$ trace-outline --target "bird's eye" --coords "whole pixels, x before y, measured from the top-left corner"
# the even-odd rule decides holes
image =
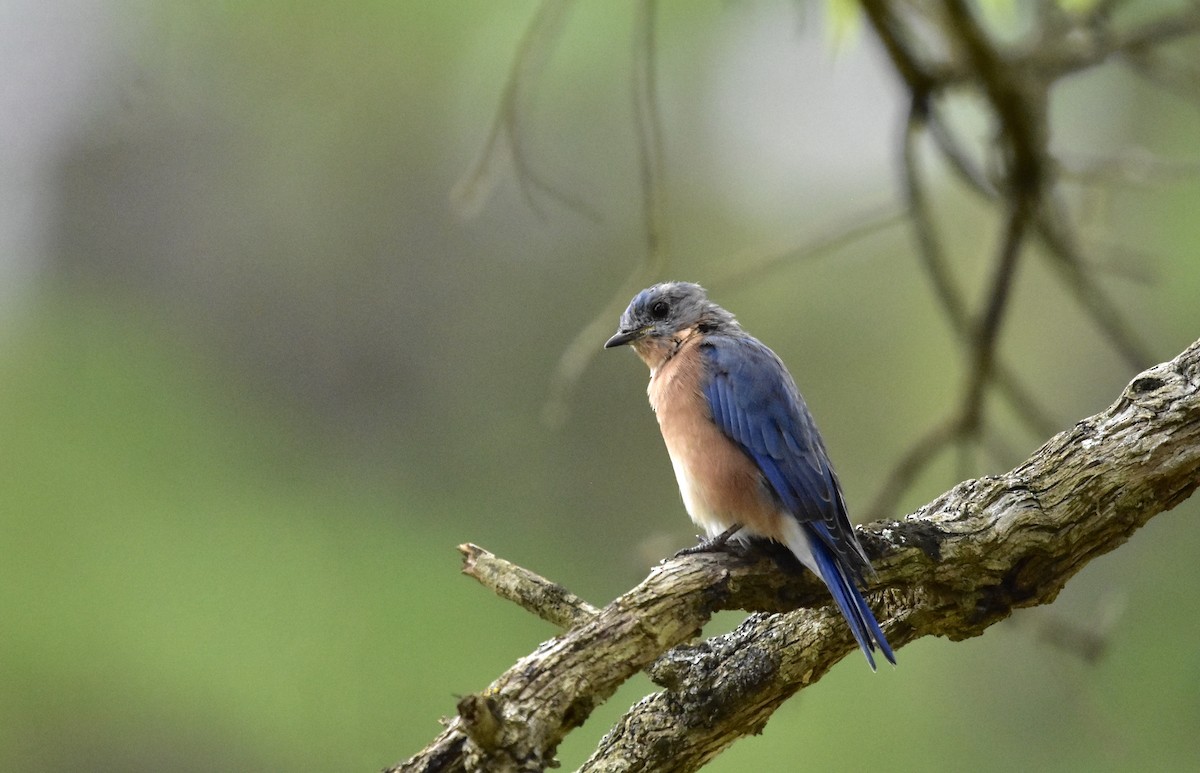
[[[661,320],[667,317],[669,310],[669,306],[667,302],[663,301],[658,301],[653,304],[650,309],[651,317],[657,320]]]

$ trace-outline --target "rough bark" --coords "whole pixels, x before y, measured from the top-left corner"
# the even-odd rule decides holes
[[[390,771],[540,770],[552,763],[557,744],[625,680],[644,668],[663,689],[637,703],[608,734],[582,769],[588,771],[690,771],[698,768],[739,737],[759,731],[781,702],[818,679],[856,646],[819,583],[770,550],[682,557],[659,564],[640,585],[597,611],[550,583],[470,546],[466,571],[541,615],[572,627],[518,662],[482,692],[464,698],[443,733],[416,755]],[[1112,406],[1052,438],[1020,465],[1004,475],[965,481],[901,521],[879,521],[860,531],[877,571],[865,591],[894,647],[928,634],[959,640],[978,635],[1019,608],[1052,602],[1068,579],[1091,560],[1123,544],[1144,522],[1184,501],[1200,483],[1200,344],[1199,340],[1180,355],[1137,376]],[[714,611],[736,608],[756,612],[732,633],[689,644]]]

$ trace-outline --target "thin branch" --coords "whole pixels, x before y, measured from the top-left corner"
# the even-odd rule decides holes
[[[506,158],[512,162],[521,191],[531,209],[544,217],[533,191],[539,191],[574,211],[593,220],[600,219],[579,197],[550,185],[535,171],[524,148],[524,132],[521,126],[523,115],[532,99],[536,84],[560,37],[563,26],[576,0],[542,0],[520,43],[503,90],[500,102],[480,155],[452,190],[450,196],[452,207],[461,218],[470,218],[478,213],[499,179],[501,161]]]
[[[1046,103],[1049,83],[1025,76],[1021,62],[1006,54],[984,31],[964,0],[944,0],[943,6],[950,23],[952,33],[964,50],[971,69],[982,86],[1001,129],[999,139],[1007,156],[1005,160],[1005,182],[1011,192],[1037,196],[1049,179],[1046,161],[1046,148],[1048,136]]]
[[[1113,632],[1117,624],[1123,617],[1126,607],[1126,599],[1124,593],[1108,593],[1084,624],[1072,622],[1061,615],[1054,614],[1053,609],[1047,610],[1043,615],[1032,617],[1014,617],[1009,623],[1030,628],[1036,640],[1074,656],[1089,664],[1095,664],[1104,656],[1111,642]]]
[[[1083,19],[1084,26],[1095,28],[1108,24],[1111,18],[1118,10],[1118,6],[1129,2],[1129,0],[1096,0],[1090,8],[1086,9]]]
[[[904,451],[889,471],[874,499],[865,511],[864,518],[868,521],[875,521],[891,516],[905,492],[913,485],[923,470],[950,444],[961,436],[961,424],[956,416],[943,421],[927,431]]]
[[[1096,326],[1131,368],[1141,368],[1151,361],[1148,348],[1139,340],[1125,321],[1117,304],[1111,300],[1085,268],[1086,261],[1082,257],[1066,208],[1058,195],[1046,197],[1036,223],[1037,233],[1053,258],[1050,263],[1058,272],[1063,282]]]
[[[917,157],[917,140],[925,125],[925,104],[914,99],[905,124],[901,156],[901,170],[904,194],[913,225],[921,265],[931,282],[936,301],[944,311],[953,330],[965,341],[969,336],[969,316],[964,298],[952,279],[948,263],[942,249],[920,168],[920,161]]]
[[[995,355],[1001,321],[1006,309],[1025,235],[1036,204],[1023,194],[1018,196],[1008,216],[1005,230],[995,267],[995,275],[989,289],[986,305],[972,342],[972,359],[962,413],[962,421],[965,428],[974,429],[982,422],[985,391],[993,376]]]
[[[1135,57],[1177,41],[1200,34],[1200,7],[1192,3],[1191,7],[1168,13],[1133,26],[1125,30],[1116,29],[1105,19],[1083,17],[1083,22],[1054,41],[1044,41],[1021,54],[1021,58],[1029,62],[1048,81],[1096,66],[1114,57]]]
[[[645,286],[661,269],[661,262],[652,261],[640,263],[633,268],[625,280],[604,305],[564,348],[549,379],[548,395],[541,413],[541,421],[550,428],[559,428],[567,418],[569,399],[571,392],[586,368],[601,349],[602,342],[611,334],[614,323],[634,292]]]
[[[969,189],[989,200],[995,199],[1000,193],[995,186],[980,167],[974,161],[946,122],[937,100],[930,100],[925,118],[925,123],[931,137],[951,168]]]
[[[1071,182],[1083,187],[1108,187],[1151,188],[1161,190],[1167,183],[1194,179],[1200,170],[1200,160],[1173,160],[1160,157],[1141,147],[1126,148],[1111,154],[1090,156],[1064,152],[1059,154],[1059,164],[1060,178],[1065,182]]]
[[[860,0],[860,4],[880,39],[895,69],[904,81],[915,101],[923,103],[937,90],[943,87],[950,77],[944,64],[940,66],[925,62],[917,52],[922,51],[922,47],[912,42],[913,36],[893,11],[896,4],[883,0]]]
[[[657,0],[638,0],[635,7],[632,89],[635,125],[637,129],[638,164],[642,198],[643,224],[647,262],[662,264],[667,251],[665,242],[666,212],[665,156],[662,125],[657,93],[656,42]]]
[[[466,543],[457,548],[464,557],[463,573],[472,577],[501,597],[514,602],[543,619],[561,628],[568,628],[594,618],[599,610],[568,591],[562,586],[546,579],[537,574],[498,557],[477,545]]]
[[[1194,104],[1200,103],[1200,87],[1197,80],[1200,73],[1194,65],[1190,66],[1177,62],[1169,62],[1158,51],[1147,51],[1127,55],[1124,60],[1131,70],[1149,83],[1166,92]]]
[[[730,260],[731,270],[714,278],[708,285],[728,290],[763,280],[772,272],[795,265],[802,260],[807,261],[816,260],[845,249],[860,240],[904,223],[906,218],[906,212],[888,206],[873,212],[860,214],[823,231],[807,242],[765,255],[759,252],[742,254]]]
[[[656,278],[660,278],[667,265],[665,154],[656,82],[656,32],[657,0],[638,0],[634,24],[633,69],[631,91],[637,135],[638,164],[642,205],[642,225],[645,250],[643,258],[600,311],[576,335],[564,349],[551,376],[548,395],[541,414],[543,423],[554,428],[561,426],[568,414],[569,396],[587,366],[601,349],[599,345],[607,336],[613,323],[632,294]]]

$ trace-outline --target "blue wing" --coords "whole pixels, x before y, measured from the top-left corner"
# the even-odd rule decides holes
[[[872,641],[877,642],[888,660],[894,663],[893,653],[855,583],[871,565],[852,531],[838,481],[814,422],[790,374],[776,355],[753,337],[709,335],[701,346],[709,373],[703,390],[715,423],[754,460],[785,509],[802,523],[821,578],[826,584],[873,668]]]
[[[709,336],[702,346],[709,370],[704,393],[716,424],[756,462],[786,510],[804,524],[821,523],[824,527],[815,534],[844,560],[847,567],[859,577],[870,565],[853,535],[838,482],[813,419],[786,368],[771,350],[752,337]]]

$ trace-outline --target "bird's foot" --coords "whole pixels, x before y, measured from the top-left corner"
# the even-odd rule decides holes
[[[721,533],[711,538],[703,539],[696,545],[692,547],[680,550],[675,554],[675,558],[709,552],[715,552],[721,550],[736,533],[742,528],[740,524],[735,524]]]

